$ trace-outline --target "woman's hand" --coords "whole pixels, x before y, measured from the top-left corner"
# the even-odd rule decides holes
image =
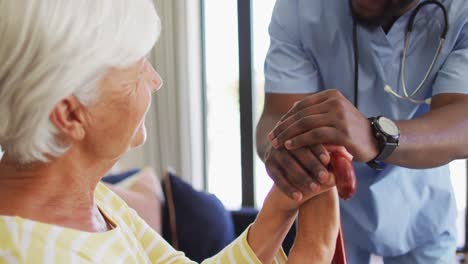
[[[301,200],[294,200],[285,194],[274,184],[264,202],[264,206],[274,206],[278,213],[289,215],[297,213],[299,208],[305,203],[309,200],[314,197],[319,196],[323,193],[328,191],[335,186],[335,178],[333,174],[332,174],[327,183],[320,187],[321,189],[315,192],[311,191],[304,193],[304,194]]]

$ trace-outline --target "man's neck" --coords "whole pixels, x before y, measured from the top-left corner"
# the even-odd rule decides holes
[[[398,19],[400,17],[415,7],[416,7],[419,2],[419,0],[414,0],[411,4],[402,9],[397,12],[395,16],[394,16],[382,26],[382,28],[387,35],[389,32],[394,24]]]
[[[394,24],[398,19],[400,17],[393,17],[392,19],[387,22],[383,25],[382,26],[383,31],[384,29],[385,34],[389,34],[388,33]]]

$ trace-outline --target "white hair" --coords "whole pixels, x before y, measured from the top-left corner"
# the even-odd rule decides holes
[[[84,105],[89,105],[98,95],[97,83],[111,67],[123,68],[131,65],[144,57],[153,47],[159,37],[161,29],[160,20],[152,3],[147,0],[0,0],[0,147],[10,157],[22,164],[37,161],[48,162],[48,155],[59,157],[68,148],[56,140],[57,130],[50,120],[50,114],[56,104],[66,96],[75,95]]]

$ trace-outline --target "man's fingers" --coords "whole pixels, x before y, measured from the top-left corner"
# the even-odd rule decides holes
[[[327,153],[327,154],[332,155],[329,153],[338,153],[350,161],[354,160],[353,159],[353,155],[349,153],[347,149],[343,146],[328,144],[323,144],[325,145],[320,145],[324,147]],[[328,165],[327,163],[326,165]]]
[[[277,123],[274,129],[269,133],[269,139],[273,142],[275,142],[275,139],[281,143],[290,136],[291,136],[292,131],[301,132],[307,131],[309,129],[327,125],[333,125],[334,121],[332,117],[325,111],[323,111],[314,106],[294,114],[296,115],[291,116],[283,121]]]
[[[334,173],[330,172],[329,175],[328,180],[329,181],[324,184],[319,185],[319,188],[316,189],[308,192],[304,192],[303,195],[302,201],[304,202],[325,192],[335,187],[336,181],[335,177],[336,177]]]
[[[312,145],[323,144],[327,144],[346,145],[345,142],[346,137],[339,131],[333,127],[322,127],[314,129],[287,140],[284,145],[285,145],[286,149],[290,150],[294,150],[303,147]]]
[[[272,145],[276,148],[282,147],[286,141],[299,135],[307,132],[313,129],[329,126],[334,126],[335,123],[333,118],[328,114],[315,114],[317,115],[306,116],[300,119],[287,127],[281,128],[281,131],[272,142]]]
[[[313,181],[309,174],[301,165],[289,151],[283,150],[282,154],[277,160],[278,164],[281,168],[285,175],[292,184],[302,192],[306,192],[310,190],[310,188],[315,187],[310,185],[314,182]]]
[[[298,111],[300,110],[296,109],[298,106],[302,101],[298,101],[293,104],[293,105],[286,114],[283,115],[279,120],[279,122],[281,122],[285,120]]]
[[[286,119],[300,111],[313,105],[321,103],[331,98],[338,98],[343,96],[338,90],[334,89],[331,89],[313,94],[294,104],[294,106],[279,120],[281,121],[286,120]]]
[[[287,178],[283,173],[282,169],[281,169],[277,166],[269,166],[266,168],[267,172],[271,178],[272,178],[275,183],[276,186],[285,194],[292,199],[296,201],[302,199],[302,194],[301,194],[299,189],[296,188],[293,184],[289,182]]]
[[[294,123],[302,119],[302,118],[314,115],[323,114],[330,112],[330,106],[326,103],[329,101],[325,101],[318,104],[307,107],[291,115],[285,114],[271,131],[268,136],[271,141],[278,136],[283,131]]]
[[[307,172],[310,177],[311,177],[309,185],[311,190],[315,190],[318,188],[315,186],[312,185],[320,182],[320,184],[328,182],[328,171],[324,165],[320,161],[309,149],[305,148],[301,148],[292,152],[295,158]]]
[[[318,145],[313,145],[309,146],[309,148],[315,156],[316,157],[320,160],[323,165],[327,167],[329,164],[331,159],[330,152],[326,147],[327,146],[320,144],[316,144]]]
[[[329,189],[334,186],[335,182],[334,174],[328,170],[328,164],[330,163],[331,157],[324,145],[311,144],[305,148],[299,148],[295,150],[279,149],[272,149],[268,157],[265,161],[265,165],[268,173],[279,189],[292,199],[299,202],[304,200],[305,197],[311,197]],[[312,132],[317,134],[322,133],[326,136],[335,133],[336,129],[328,131],[321,128],[321,130],[313,130]]]

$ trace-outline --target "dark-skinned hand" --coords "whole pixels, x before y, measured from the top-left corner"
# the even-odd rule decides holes
[[[276,149],[271,147],[266,153],[265,164],[268,173],[275,183],[278,188],[296,202],[300,202],[305,198],[309,198],[327,191],[336,185],[339,194],[342,199],[349,199],[355,193],[356,187],[356,178],[352,162],[353,157],[344,147],[331,145],[316,145],[316,149],[301,148],[293,151],[289,151],[283,148]],[[327,154],[323,157],[326,162],[322,163],[315,157],[318,155],[313,153],[325,153]],[[318,169],[319,173],[314,174],[310,172]],[[314,177],[311,175],[321,175],[322,177]]]
[[[376,140],[372,132],[370,121],[350,102],[338,90],[328,90],[308,96],[293,106],[287,114],[283,116],[276,126],[268,136],[274,148],[280,149],[284,147],[288,150],[292,151],[309,146],[313,146],[319,144],[329,144],[343,146],[353,155],[356,161],[365,162],[372,160],[378,153],[378,149]]]

